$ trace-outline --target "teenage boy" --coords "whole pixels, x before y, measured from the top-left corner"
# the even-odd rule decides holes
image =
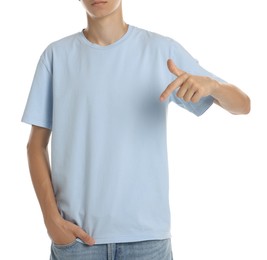
[[[182,46],[172,39],[126,24],[123,19],[122,10],[122,0],[81,0],[87,14],[88,27],[80,32],[50,44],[42,54],[38,64],[22,120],[32,125],[28,146],[29,167],[34,187],[43,213],[45,225],[52,240],[51,259],[100,260],[104,259],[143,260],[167,260],[172,259],[170,235],[170,217],[168,191],[168,171],[166,137],[166,114],[168,105],[171,101],[199,116],[203,113],[214,103],[233,114],[247,114],[251,108],[248,96],[236,87],[221,80],[201,67],[197,62]],[[47,147],[52,132],[52,145],[51,168]]]

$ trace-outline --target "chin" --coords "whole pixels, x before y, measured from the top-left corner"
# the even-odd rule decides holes
[[[108,12],[107,10],[97,10],[99,11],[88,12],[88,15],[92,18],[102,18],[110,15],[112,12]]]

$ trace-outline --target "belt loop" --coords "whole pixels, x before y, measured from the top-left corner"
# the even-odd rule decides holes
[[[116,244],[112,243],[111,244],[107,244],[108,250],[107,249],[108,253],[108,260],[114,260],[116,248]]]

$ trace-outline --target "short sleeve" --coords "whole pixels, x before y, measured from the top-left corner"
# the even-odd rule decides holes
[[[179,43],[173,41],[170,54],[171,59],[175,62],[176,66],[190,74],[195,75],[202,76],[206,76],[214,79],[220,82],[226,82],[213,74],[209,72],[200,66],[197,60],[192,57]],[[172,101],[196,115],[199,116],[203,114],[213,103],[214,100],[213,97],[209,96],[201,98],[199,102],[195,103],[191,102],[187,102],[182,99],[177,97],[174,91],[170,97],[170,101]],[[176,78],[173,76],[173,80]]]
[[[52,115],[53,107],[52,109],[53,104],[52,99],[53,99],[52,92],[52,74],[45,62],[43,56],[45,55],[42,55],[38,63],[35,73],[30,91],[24,112],[22,118],[22,122],[50,129],[52,129]]]

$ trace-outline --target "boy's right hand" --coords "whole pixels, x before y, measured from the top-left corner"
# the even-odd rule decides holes
[[[95,244],[95,243],[94,239],[87,234],[83,229],[69,221],[66,220],[61,217],[56,220],[57,221],[52,221],[46,222],[46,225],[48,233],[50,237],[55,244],[62,245],[66,245],[72,243],[77,238],[81,239],[83,242],[91,246]]]

